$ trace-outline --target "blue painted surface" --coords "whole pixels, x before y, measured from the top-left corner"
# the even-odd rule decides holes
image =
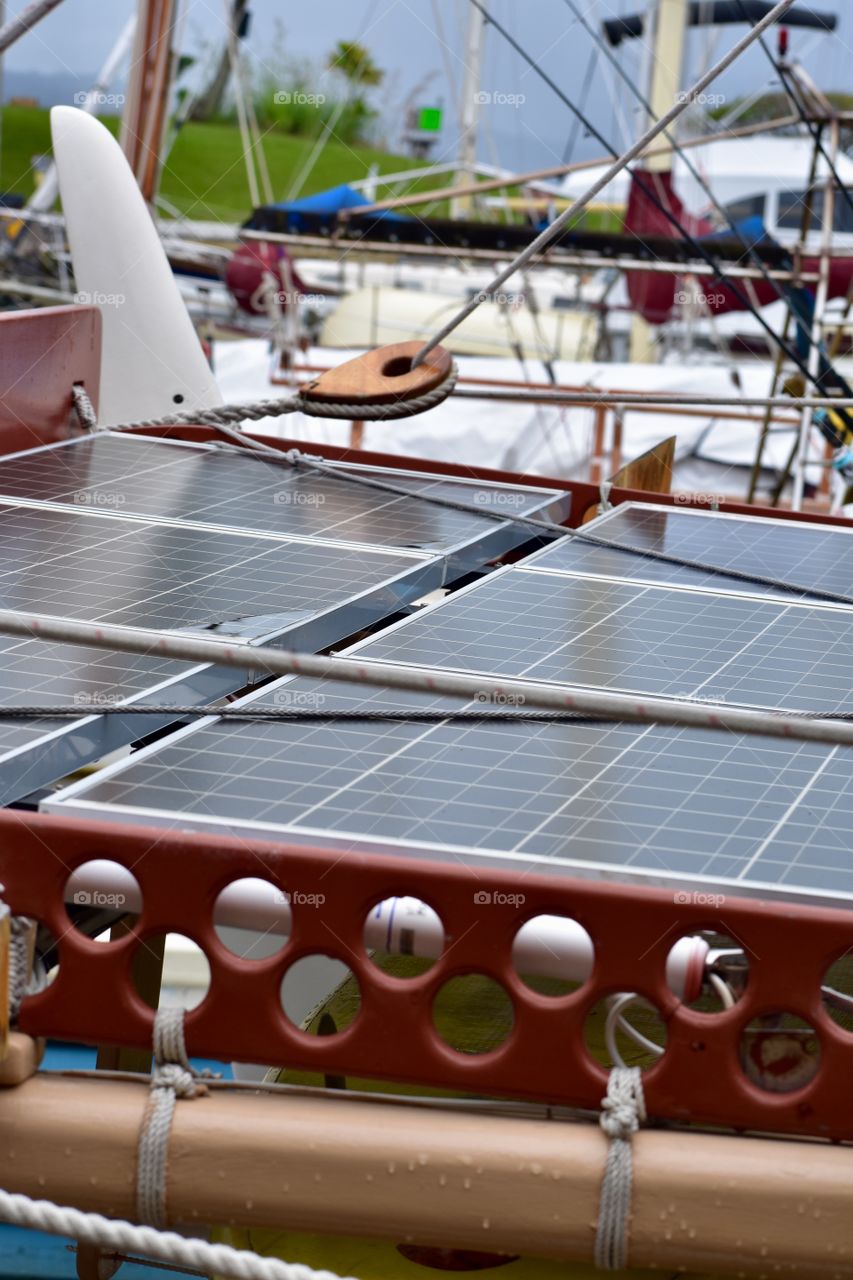
[[[76,1280],[76,1257],[69,1247],[71,1241],[11,1227],[0,1225],[0,1279],[5,1280]],[[77,1070],[94,1068],[96,1055],[94,1048],[50,1042],[42,1066],[43,1070]],[[150,1269],[136,1264],[124,1264],[118,1274],[118,1280],[187,1280],[182,1273]],[[193,1059],[193,1065],[198,1069],[209,1068],[222,1074],[223,1078],[232,1078],[231,1067],[224,1064]]]

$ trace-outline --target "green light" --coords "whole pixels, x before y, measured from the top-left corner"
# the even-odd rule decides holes
[[[441,130],[442,116],[442,108],[426,107],[420,109],[418,115],[418,129],[423,132],[437,132]]]

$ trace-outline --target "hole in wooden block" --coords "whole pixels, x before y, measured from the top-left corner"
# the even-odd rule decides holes
[[[321,953],[300,958],[286,970],[280,988],[280,999],[286,1017],[298,1028],[317,1034],[338,1034],[351,1025],[357,1016],[360,1008],[360,990],[357,980],[349,968],[338,959]]]
[[[518,931],[513,942],[512,954],[513,966],[521,981],[532,990],[540,994],[558,997],[573,993],[589,978],[594,962],[594,948],[590,936],[585,928],[570,917],[544,914],[527,921]]]
[[[791,1093],[803,1088],[814,1079],[819,1069],[821,1056],[820,1041],[813,1027],[797,1015],[782,1011],[757,1016],[742,1032],[739,1049],[741,1066],[749,1080],[763,1090],[773,1093]]]
[[[401,896],[384,899],[372,908],[365,920],[363,936],[364,946],[375,965],[392,976],[402,978],[417,977],[431,969],[444,950],[445,932],[441,919],[431,907],[416,898]]]
[[[383,376],[389,378],[395,378],[404,376],[412,371],[412,356],[405,355],[393,357],[384,363],[381,370]]]
[[[234,881],[221,891],[214,906],[214,927],[217,938],[233,954],[243,959],[263,960],[278,953],[289,940],[292,920],[290,894],[268,881],[254,876]]]
[[[193,1009],[200,1005],[209,992],[211,973],[209,963],[203,950],[192,940],[182,934],[155,934],[140,940],[133,957],[131,970],[134,985],[140,998],[152,1008],[166,1006]],[[162,974],[157,995],[157,979],[162,955]]]
[[[433,1022],[437,1033],[450,1048],[465,1054],[486,1054],[498,1048],[508,1039],[514,1025],[514,1012],[511,998],[500,984],[486,975],[471,973],[454,977],[442,986],[433,1002]]]
[[[615,1066],[638,1067],[645,1071],[657,1063],[666,1048],[666,1027],[656,1007],[645,999],[632,992],[614,994],[596,1003],[588,1014],[584,1030],[585,1043],[590,1056],[600,1065],[610,1069]]]

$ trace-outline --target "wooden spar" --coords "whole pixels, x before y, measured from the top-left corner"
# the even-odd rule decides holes
[[[387,209],[411,206],[469,195],[476,195],[513,186],[522,186],[528,183],[596,168],[609,163],[612,157],[607,157],[558,165],[463,186],[457,185],[397,197],[340,211],[338,216],[343,222],[352,216],[359,216]],[[686,139],[679,143],[680,149],[687,149],[718,141],[723,135],[726,140],[780,129],[799,123],[799,116],[790,115],[766,122],[756,123],[725,131],[725,135],[715,134]],[[642,154],[643,160],[671,152],[672,146],[650,148]]]
[[[206,1097],[177,1103],[169,1149],[168,1210],[170,1222],[261,1226],[522,1254],[572,1261],[590,1260],[607,1142],[597,1125],[323,1096],[294,1092],[285,1096],[214,1090]],[[634,1189],[630,1260],[633,1266],[761,1276],[782,1267],[787,1275],[827,1279],[848,1267],[853,1251],[853,1216],[848,1212],[853,1150],[827,1144],[648,1130],[634,1140]],[[136,1145],[149,1090],[141,1081],[65,1077],[50,1072],[0,1092],[0,1144],[16,1153],[5,1165],[5,1189],[113,1216],[133,1217]]]
[[[150,203],[155,199],[160,175],[160,154],[166,125],[173,56],[172,39],[179,0],[139,0],[139,11],[131,60],[131,73],[128,86],[128,99],[123,117],[120,138],[122,148],[137,179],[144,198]]]

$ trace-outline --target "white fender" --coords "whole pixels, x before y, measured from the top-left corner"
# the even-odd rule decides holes
[[[147,207],[119,144],[99,121],[74,107],[58,106],[50,110],[53,147],[79,302],[99,305],[103,319],[103,343],[99,419],[102,424],[164,416],[175,411],[216,406],[223,400],[201,347]]]

